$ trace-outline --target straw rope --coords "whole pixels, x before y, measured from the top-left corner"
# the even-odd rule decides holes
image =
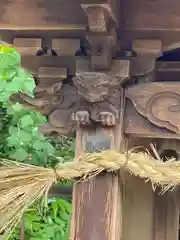
[[[2,159],[1,161],[2,165],[0,168],[0,240],[7,240],[14,228],[20,220],[23,214],[28,207],[38,199],[44,196],[46,196],[51,186],[59,179],[74,179],[81,178],[81,180],[98,174],[103,171],[114,172],[121,170],[125,170],[136,176],[146,179],[146,181],[151,181],[153,185],[158,185],[165,187],[166,191],[170,187],[180,184],[180,162],[171,159],[165,163],[152,157],[151,155],[146,152],[136,152],[130,151],[128,153],[118,153],[112,150],[108,150],[100,153],[89,153],[81,156],[75,161],[58,166],[55,170],[11,161]]]

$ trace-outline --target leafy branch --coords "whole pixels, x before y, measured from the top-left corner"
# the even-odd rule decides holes
[[[1,133],[0,144],[0,157],[8,158],[33,164],[48,167],[54,167],[57,162],[70,160],[74,155],[74,140],[63,137],[58,137],[55,139],[48,138],[40,134],[38,130],[38,125],[46,122],[46,118],[42,116],[39,112],[33,111],[29,111],[19,104],[12,105],[9,100],[10,95],[20,91],[32,95],[35,85],[32,75],[21,68],[21,57],[15,49],[4,46],[0,46],[0,129]],[[63,240],[68,239],[68,233],[69,229],[68,225],[71,214],[71,203],[61,199],[54,198],[49,199],[48,206],[42,206],[38,203],[33,206],[24,216],[25,228],[26,235],[28,240],[38,240],[43,239],[52,240],[61,239]],[[19,240],[19,226],[14,232],[10,240]],[[61,182],[58,184],[70,184],[66,182]]]

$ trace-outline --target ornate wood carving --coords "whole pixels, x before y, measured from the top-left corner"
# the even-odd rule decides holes
[[[40,127],[40,131],[44,134],[50,134],[55,132],[61,135],[66,135],[68,136],[74,134],[77,123],[83,125],[94,123],[98,123],[109,126],[117,125],[119,111],[119,104],[121,93],[121,87],[118,78],[112,77],[104,73],[89,72],[85,72],[75,76],[73,79],[73,85],[63,84],[60,82],[56,82],[50,86],[50,83],[46,82],[47,86],[41,87],[41,92],[39,86],[35,89],[34,98],[22,93],[13,94],[10,99],[13,103],[18,102],[32,109],[38,110],[39,112],[48,117],[48,122]]]
[[[159,127],[164,128],[179,135],[180,131],[180,121],[179,123],[180,115],[180,85],[177,83],[167,82],[165,83],[151,83],[143,84],[131,87],[132,88],[127,89],[126,93],[126,97],[131,100],[134,106],[139,113],[140,114],[145,117],[153,124]]]

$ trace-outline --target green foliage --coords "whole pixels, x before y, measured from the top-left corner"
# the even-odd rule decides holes
[[[55,199],[51,198],[53,199],[49,199],[48,206],[46,207],[42,206],[39,203],[31,207],[26,213],[23,218],[25,228],[26,236],[28,236],[27,240],[40,240],[44,239],[49,240],[67,240],[69,236],[69,226],[71,210],[71,204],[68,202],[62,199]],[[9,240],[19,240],[19,234],[20,230],[18,227]]]
[[[40,113],[33,111],[29,111],[19,104],[12,105],[9,100],[9,96],[13,93],[20,91],[32,95],[35,84],[31,74],[20,68],[21,58],[19,54],[12,48],[0,46],[0,129],[1,133],[0,144],[0,156],[3,157],[25,162],[32,164],[48,167],[54,167],[59,162],[69,161],[74,156],[74,140],[63,137],[58,137],[55,139],[48,138],[41,135],[38,130],[38,125],[47,121]],[[71,213],[71,204],[65,200],[59,199],[49,199],[48,207],[42,206],[38,203],[31,207],[24,216],[26,237],[30,240],[38,240],[42,239],[51,240],[61,239],[63,240],[68,239],[68,225]],[[14,232],[10,240],[19,240],[19,226]],[[63,184],[68,184],[67,182],[63,182]]]

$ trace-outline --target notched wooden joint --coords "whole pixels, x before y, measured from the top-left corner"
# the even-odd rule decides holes
[[[16,38],[13,40],[13,44],[14,46],[21,55],[36,55],[37,51],[41,49],[42,47],[42,39],[38,38]]]
[[[100,7],[90,7],[86,9],[85,10],[88,17],[88,26],[90,31],[95,32],[107,32],[108,28],[107,24],[108,22],[107,13],[104,8]]]
[[[55,78],[60,79],[58,80],[65,79],[67,76],[67,68],[63,67],[40,67],[38,71],[38,77],[41,78],[53,78],[51,79]]]
[[[145,39],[136,39],[138,40],[134,40],[132,44],[132,49],[139,55],[153,55],[157,57],[160,56],[163,50],[162,49],[162,44],[161,40]]]
[[[107,24],[108,22],[112,22],[116,23],[116,15],[113,10],[110,4],[109,3],[106,3],[102,4],[81,4],[81,6],[87,15],[88,19],[89,27],[90,31],[95,32],[106,32],[108,27]]]
[[[55,38],[57,39],[52,39],[52,49],[58,54],[56,55],[67,56],[74,56],[76,51],[76,50],[80,48],[80,40],[78,39],[61,39]]]
[[[115,47],[117,40],[116,34],[114,29],[113,28],[110,32],[105,35],[92,35],[90,34],[86,36],[86,37],[89,42],[91,46],[91,52],[90,50],[91,60],[91,64],[93,69],[96,70],[106,69],[110,67],[112,58],[113,48],[114,47]]]

